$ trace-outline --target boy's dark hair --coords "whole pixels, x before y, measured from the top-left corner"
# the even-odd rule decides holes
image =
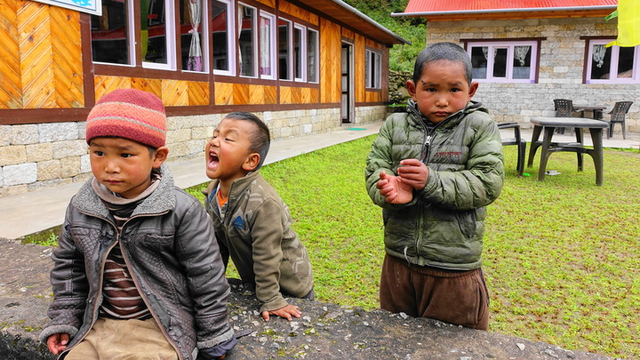
[[[253,114],[248,112],[233,112],[226,115],[225,118],[248,121],[253,123],[256,127],[256,129],[250,136],[251,146],[249,151],[256,152],[260,155],[260,161],[255,170],[258,170],[263,164],[270,147],[270,132],[267,126],[260,118]]]
[[[465,74],[469,84],[472,82],[472,66],[470,57],[462,47],[452,42],[440,42],[428,46],[420,52],[416,59],[414,67],[413,80],[416,85],[421,77],[425,65],[429,63],[441,60],[445,60],[462,63],[465,69]]]

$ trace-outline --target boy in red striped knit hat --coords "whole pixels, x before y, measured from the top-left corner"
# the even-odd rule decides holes
[[[165,359],[220,359],[237,343],[228,319],[227,304],[229,288],[211,222],[198,200],[175,186],[168,168],[163,164],[167,157],[165,109],[160,99],[147,92],[131,89],[120,89],[103,96],[91,111],[86,121],[86,137],[93,176],[72,199],[68,207],[58,246],[53,253],[54,267],[51,273],[54,299],[49,309],[51,321],[39,336],[53,354],[60,354],[67,360],[144,358]]]

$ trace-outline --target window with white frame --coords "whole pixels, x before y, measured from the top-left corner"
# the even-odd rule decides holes
[[[306,27],[299,24],[294,24],[293,35],[293,47],[294,65],[293,69],[294,71],[294,77],[295,81],[302,82],[306,81]]]
[[[534,40],[530,41],[517,41],[497,41],[467,42],[467,50],[471,58],[472,68],[472,76],[474,81],[521,83],[535,83],[537,72],[537,65],[538,41]]]
[[[279,80],[292,80],[292,69],[291,64],[292,60],[292,44],[291,40],[292,36],[292,22],[282,18],[278,18],[278,64]]]
[[[240,75],[247,77],[257,77],[257,68],[256,55],[257,43],[256,38],[257,29],[256,22],[257,24],[256,8],[240,3],[238,3],[238,61],[240,65]]]
[[[588,47],[587,60],[585,65],[586,69],[586,83],[636,83],[640,82],[640,46],[630,47],[622,47],[616,46],[606,47],[607,44],[616,39],[595,39],[587,41]]]
[[[319,43],[319,35],[318,31],[308,28],[307,31],[307,78],[309,82],[314,83],[319,82],[318,73],[318,65]]]
[[[213,70],[215,74],[224,75],[235,75],[235,23],[234,8],[230,0],[215,0],[211,2],[212,10],[211,33],[213,53]]]
[[[382,56],[379,52],[367,49],[365,51],[365,88],[374,89],[381,89],[381,62]]]
[[[162,69],[175,69],[175,32],[174,1],[168,0],[150,0],[148,3],[148,8],[141,8],[142,17],[141,26],[141,36],[143,67],[147,68]]]
[[[93,62],[102,63],[128,65],[134,65],[135,61],[134,52],[130,50],[134,48],[134,28],[129,24],[133,24],[133,1],[127,0],[123,1],[107,0],[102,0],[102,7],[103,11],[102,16],[91,15],[91,33],[92,55]]]
[[[182,69],[187,71],[202,72],[207,71],[208,67],[207,57],[203,55],[208,53],[205,47],[206,42],[208,25],[206,20],[207,6],[207,0],[180,0],[180,24],[179,29],[189,29],[187,30],[181,30],[181,47]]]
[[[274,15],[260,11],[259,29],[260,39],[260,48],[260,77],[267,79],[276,79],[276,60],[275,49],[276,39],[275,35],[276,23],[276,17]]]

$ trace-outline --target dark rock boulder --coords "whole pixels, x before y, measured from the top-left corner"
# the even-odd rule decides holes
[[[412,318],[402,314],[392,314],[383,310],[365,311],[359,308],[349,308],[331,304],[294,299],[289,300],[302,309],[303,317],[290,322],[279,318],[273,318],[268,322],[263,321],[258,311],[258,304],[251,288],[231,278],[232,294],[229,303],[231,321],[239,339],[238,344],[227,357],[228,360],[245,359],[402,359],[406,360],[429,359],[450,359],[461,360],[484,359],[608,359],[604,356],[584,352],[565,350],[549,344],[488,332],[472,330],[424,318]],[[38,336],[42,327],[47,321],[46,311],[52,296],[49,278],[51,248],[34,245],[23,245],[15,241],[0,239],[0,360],[16,360],[55,359],[38,340]]]

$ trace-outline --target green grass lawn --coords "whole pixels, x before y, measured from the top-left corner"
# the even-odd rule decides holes
[[[501,197],[488,207],[484,251],[484,267],[491,298],[491,331],[554,344],[566,349],[588,351],[614,357],[640,358],[640,239],[640,152],[605,150],[604,186],[595,186],[595,172],[591,158],[585,155],[585,172],[577,172],[576,155],[571,153],[554,153],[547,167],[562,174],[548,177],[542,182],[537,181],[537,162],[525,171],[532,175],[518,179],[515,173],[516,154],[514,145],[505,149],[507,176]],[[374,135],[265,166],[261,171],[289,206],[295,221],[294,228],[308,249],[314,269],[316,300],[369,309],[377,308],[380,269],[384,254],[381,210],[371,202],[365,190],[364,179],[365,160]],[[202,200],[201,187],[187,189]],[[56,237],[46,232],[43,239],[55,243]],[[227,275],[238,278],[234,268],[230,266]]]
[[[515,175],[516,147],[506,147],[507,176],[501,197],[489,206],[484,251],[484,267],[491,296],[491,331],[554,344],[567,349],[588,351],[616,357],[640,358],[640,280],[637,273],[640,268],[640,154],[636,151],[605,151],[604,186],[595,186],[595,172],[591,158],[585,156],[585,172],[577,172],[576,155],[571,153],[556,153],[551,156],[548,167],[562,173],[556,176],[547,176],[544,182],[537,181],[537,164],[525,170],[532,176],[520,178]],[[365,190],[364,179],[365,161],[374,135],[265,166],[261,171],[289,206],[295,221],[294,227],[309,250],[315,274],[315,291],[320,301],[373,309],[378,307],[379,274],[384,253],[381,210],[371,202]],[[231,267],[228,276],[238,277]],[[196,187],[192,192],[197,195],[199,191]]]

